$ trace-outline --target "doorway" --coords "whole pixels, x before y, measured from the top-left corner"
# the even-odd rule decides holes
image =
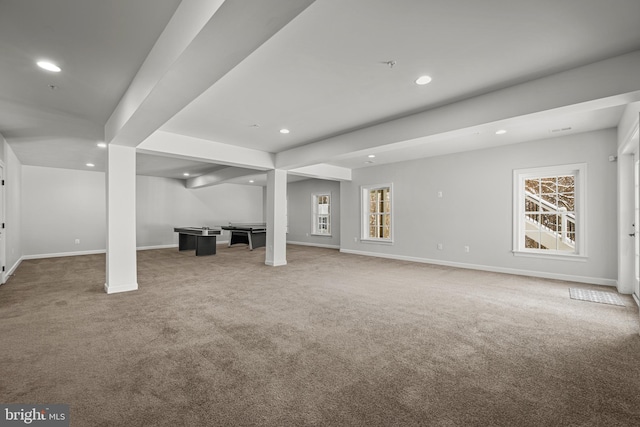
[[[0,161],[0,270],[0,286],[6,282],[6,251],[5,206],[5,196],[4,173],[4,166]]]
[[[634,167],[634,220],[632,233],[635,241],[634,248],[635,257],[634,264],[634,273],[633,277],[634,285],[634,294],[636,298],[636,301],[640,301],[640,220],[640,162],[638,149],[633,155]]]
[[[637,122],[626,141],[621,146],[618,152],[618,192],[619,196],[618,225],[619,234],[618,247],[618,292],[625,294],[632,294],[636,302],[640,307],[640,153],[639,128]]]

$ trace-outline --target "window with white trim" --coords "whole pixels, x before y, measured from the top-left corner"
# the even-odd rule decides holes
[[[312,195],[312,208],[313,216],[312,221],[313,227],[312,234],[316,235],[331,236],[331,193],[319,193]]]
[[[514,170],[514,254],[523,254],[536,256],[567,256],[582,257],[586,256],[585,234],[585,198],[586,164],[576,164],[551,167]]]
[[[392,201],[392,184],[384,184],[386,185],[366,186],[362,186],[362,202],[361,206],[362,214],[362,232],[361,236],[362,240],[389,242],[393,242]]]

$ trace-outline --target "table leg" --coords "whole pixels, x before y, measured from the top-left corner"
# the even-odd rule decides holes
[[[216,255],[216,236],[215,235],[211,236],[196,236],[196,251],[195,256]]]
[[[185,234],[179,233],[179,251],[190,250],[196,249],[196,236]]]

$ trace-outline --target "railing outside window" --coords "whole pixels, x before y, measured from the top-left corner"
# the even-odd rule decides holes
[[[526,190],[525,195],[525,216],[528,222],[532,223],[543,231],[552,234],[558,238],[564,243],[572,247],[575,247],[576,226],[575,213],[571,212],[567,212],[566,208],[557,206]]]

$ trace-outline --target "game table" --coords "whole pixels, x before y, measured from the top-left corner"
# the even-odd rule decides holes
[[[175,227],[173,231],[179,233],[179,251],[191,250],[195,250],[195,255],[197,256],[216,255],[216,236],[221,234],[221,230],[217,228],[201,227]]]
[[[231,223],[228,225],[219,227],[223,230],[230,231],[229,246],[240,243],[248,245],[250,250],[257,248],[266,246],[266,233],[267,229],[265,223],[253,223],[249,224],[245,223]]]

